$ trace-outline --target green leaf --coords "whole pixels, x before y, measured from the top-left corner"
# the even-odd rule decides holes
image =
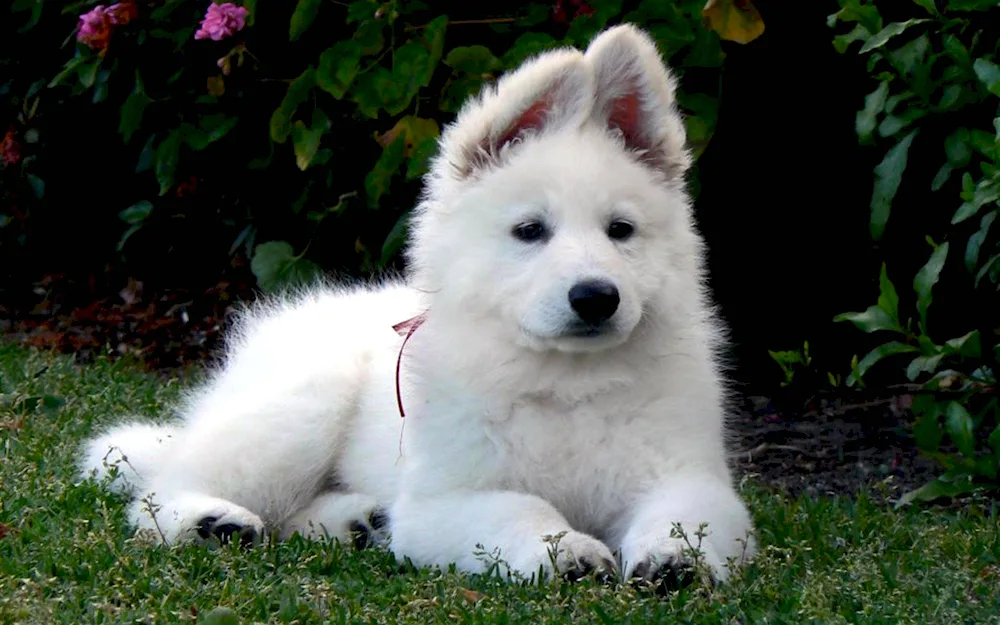
[[[947,9],[950,11],[985,11],[997,7],[997,0],[949,0]]]
[[[99,67],[100,67],[102,59],[101,57],[95,57],[92,61],[79,65],[77,71],[80,83],[84,88],[89,88],[93,86],[96,80]]]
[[[923,8],[932,15],[939,15],[935,5],[935,0],[913,0],[915,4],[916,4]]]
[[[351,39],[338,42],[320,55],[316,77],[316,82],[319,87],[330,94],[338,100],[342,98],[355,79],[360,69],[361,51],[360,46],[356,40]]]
[[[963,336],[953,339],[948,340],[946,343],[949,353],[956,354],[968,358],[979,358],[981,355],[981,342],[980,333],[977,329]]]
[[[241,4],[247,11],[246,26],[251,27],[254,25],[257,11],[257,0],[241,0]]]
[[[590,15],[580,14],[573,19],[565,36],[566,41],[581,47],[586,45],[600,31],[606,26],[610,18],[620,14],[622,6],[622,0],[604,0],[593,3],[594,13]],[[715,32],[706,29],[702,32],[711,37],[718,46],[719,38]]]
[[[508,69],[517,67],[530,57],[558,46],[558,41],[546,33],[534,32],[526,32],[517,38],[501,59],[501,65]]]
[[[970,134],[967,128],[961,127],[950,134],[945,140],[945,150],[948,162],[954,169],[959,169],[967,166],[972,156],[972,150],[970,144]]]
[[[975,73],[977,77],[987,88],[992,94],[1000,96],[1000,67],[985,57],[980,57],[974,62],[973,67]]]
[[[955,401],[949,401],[945,413],[946,429],[952,441],[963,455],[974,458],[975,452],[975,446],[974,425],[971,416],[963,405]]]
[[[1000,465],[1000,423],[997,426],[989,436],[987,442],[992,450],[996,460]]]
[[[322,0],[299,0],[292,15],[289,30],[289,40],[296,41],[305,33],[315,20]]]
[[[927,35],[923,35],[890,52],[889,57],[893,64],[901,74],[906,75],[914,74],[916,69],[923,64],[928,52],[930,48],[930,41]]]
[[[891,137],[910,126],[913,121],[915,121],[928,114],[927,110],[923,108],[910,107],[898,115],[887,115],[879,125],[878,132],[883,137]]]
[[[974,149],[988,159],[993,160],[1000,160],[1000,148],[997,137],[995,133],[973,128],[970,132],[970,143]]]
[[[856,132],[863,141],[870,137],[876,126],[877,117],[884,109],[889,91],[889,81],[886,80],[881,82],[876,89],[865,97],[865,104],[864,109],[858,112],[856,116]]]
[[[863,26],[859,24],[854,27],[851,31],[846,34],[836,36],[833,40],[833,44],[838,53],[843,54],[847,51],[851,44],[857,41],[866,41],[871,37],[871,33]]]
[[[33,193],[37,199],[41,200],[44,196],[46,186],[44,180],[33,174],[26,174],[26,178],[28,183],[31,188]]]
[[[134,173],[138,174],[152,169],[155,163],[156,151],[154,147],[156,139],[156,134],[151,134],[145,143],[138,157]]]
[[[845,22],[857,22],[866,28],[869,32],[875,33],[882,29],[882,19],[877,8],[874,4],[861,4],[860,0],[846,0],[842,5],[841,9],[836,13],[828,16],[827,21],[828,27],[834,27],[838,21]]]
[[[347,10],[346,23],[348,24],[359,21],[367,21],[372,19],[381,4],[375,0],[358,0],[348,5]]]
[[[102,70],[98,74],[94,89],[94,92],[92,100],[95,104],[102,102],[106,99],[109,89],[109,79],[111,74],[110,70]]]
[[[479,75],[493,72],[501,67],[501,62],[489,49],[480,45],[453,48],[448,54],[444,61],[445,65],[462,72]]]
[[[11,12],[15,12],[30,11],[29,17],[26,23],[19,27],[17,31],[19,34],[27,32],[36,26],[41,18],[44,0],[24,0],[20,1],[15,0],[12,4],[11,8]]]
[[[298,108],[308,97],[310,92],[316,84],[316,70],[311,65],[301,73],[290,85],[279,107],[272,115],[270,122],[270,135],[272,140],[277,143],[284,143],[291,132],[292,124],[292,118]]]
[[[392,178],[398,171],[403,162],[405,146],[405,136],[399,135],[384,148],[382,154],[372,170],[365,176],[365,189],[369,205],[373,208],[377,207],[380,198],[388,189]]]
[[[968,240],[965,255],[965,262],[967,270],[971,273],[976,273],[976,269],[978,265],[981,247],[985,240],[992,224],[997,216],[998,210],[995,209],[982,217],[979,230],[971,235]]]
[[[937,282],[947,257],[950,242],[945,242],[935,248],[926,264],[919,270],[914,279],[913,286],[914,290],[917,295],[917,307],[920,317],[921,328],[926,332],[927,324],[927,312],[932,300],[932,288]]]
[[[962,41],[952,34],[945,34],[942,39],[944,50],[948,57],[952,59],[958,67],[965,68],[971,66],[972,62],[971,57],[968,50]]]
[[[135,88],[122,105],[120,112],[120,121],[118,130],[122,135],[125,142],[129,143],[133,135],[141,126],[143,115],[146,108],[152,101],[144,92],[141,80],[137,71]]]
[[[908,151],[918,131],[914,129],[888,151],[881,163],[874,168],[876,178],[871,203],[871,235],[876,240],[881,239],[888,220],[892,201],[895,196],[907,165]]]
[[[943,356],[943,354],[934,354],[932,355],[921,355],[916,357],[911,361],[906,370],[906,376],[910,381],[914,381],[918,378],[920,374],[925,372],[930,373],[934,372]]]
[[[352,93],[352,101],[357,105],[359,112],[372,119],[377,119],[378,111],[385,101],[399,101],[402,97],[402,91],[400,85],[395,81],[392,73],[381,67],[376,68],[359,75]]]
[[[455,113],[460,109],[467,99],[480,92],[484,83],[483,79],[479,77],[465,76],[460,76],[449,81],[444,88],[437,106],[442,112]]]
[[[201,117],[199,129],[189,125],[185,134],[185,143],[195,151],[201,151],[211,144],[226,136],[238,122],[238,118],[227,116],[223,114],[214,114]]]
[[[978,486],[967,477],[956,481],[946,480],[940,477],[902,495],[895,505],[896,509],[914,502],[930,502],[940,498],[952,498],[975,491]]]
[[[994,184],[989,180],[983,179],[974,189],[971,198],[966,200],[959,208],[953,216],[950,222],[954,225],[962,222],[976,215],[982,206],[1000,200],[1000,185]]]
[[[915,441],[919,449],[925,452],[932,452],[938,449],[944,436],[944,431],[940,423],[941,405],[932,395],[918,395],[914,397],[912,408],[917,417],[913,430]]]
[[[940,190],[948,180],[953,172],[952,168],[947,162],[940,167],[931,184],[931,190],[936,192]]]
[[[147,200],[142,200],[123,210],[119,214],[119,218],[123,221],[131,225],[135,225],[141,223],[149,217],[153,209],[153,204]]]
[[[380,268],[386,268],[393,259],[403,248],[405,244],[410,217],[410,211],[401,215],[387,236],[382,246],[379,263]]]
[[[429,54],[428,69],[421,86],[426,87],[430,85],[431,79],[434,71],[441,60],[444,51],[445,37],[448,20],[447,15],[442,15],[428,22],[423,31],[423,39],[429,50]]]
[[[872,306],[863,312],[850,312],[840,314],[834,317],[833,322],[849,321],[864,332],[869,333],[884,330],[899,332],[903,331],[899,324],[886,313],[883,309],[878,306]]]
[[[406,180],[413,180],[420,177],[428,170],[429,162],[437,150],[437,139],[440,134],[440,130],[435,120],[408,115],[400,119],[394,127],[381,136],[377,137],[382,146],[387,146],[398,138],[402,138],[404,142],[404,155],[408,162]]]
[[[846,381],[848,386],[853,386],[861,376],[862,376],[874,365],[886,357],[903,353],[910,353],[918,351],[917,347],[894,341],[877,346],[873,349],[858,362],[857,366],[854,370],[848,377]]]
[[[227,607],[219,606],[206,613],[199,621],[201,625],[240,625],[239,619],[236,613],[231,609]]]
[[[929,19],[924,18],[922,19],[911,19],[904,22],[895,22],[891,23],[873,36],[865,43],[859,51],[859,54],[865,54],[875,49],[882,47],[892,38],[899,35],[912,26],[930,21]]]
[[[980,269],[975,278],[975,285],[978,289],[979,284],[983,278],[989,275],[992,282],[996,283],[998,275],[1000,275],[1000,254],[996,254],[991,257]]]
[[[48,83],[48,87],[52,88],[61,84],[70,74],[77,73],[80,67],[87,59],[85,56],[75,56],[64,64],[64,68]]]
[[[303,121],[296,121],[292,129],[291,135],[296,159],[296,163],[300,170],[304,171],[312,164],[319,149],[321,139],[326,130],[330,120],[318,107],[314,112],[311,127],[306,127]]]
[[[259,286],[267,293],[273,293],[286,288],[298,286],[308,283],[321,274],[320,267],[313,262],[305,259],[300,255],[295,255],[292,246],[284,241],[270,241],[257,246],[251,261],[251,270],[257,278]]]
[[[880,295],[878,299],[878,307],[884,311],[894,320],[898,322],[898,295],[894,286],[887,274],[887,267],[883,262],[880,273]]]
[[[179,154],[183,136],[181,129],[174,129],[157,148],[154,169],[157,180],[160,186],[159,196],[165,195],[173,185],[176,168],[179,158]]]

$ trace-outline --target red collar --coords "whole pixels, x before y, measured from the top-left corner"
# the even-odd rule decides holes
[[[415,331],[425,322],[427,313],[423,312],[414,317],[394,325],[393,329],[404,338],[399,350],[396,367],[395,376],[395,389],[398,408],[401,418],[405,418],[405,414],[401,398],[400,381],[401,362],[404,348],[407,342]]]

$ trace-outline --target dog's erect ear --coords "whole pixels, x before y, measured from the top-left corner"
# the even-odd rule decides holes
[[[594,101],[593,75],[579,50],[559,49],[547,52],[527,61],[516,70],[501,77],[496,84],[486,87],[480,96],[466,103],[453,123],[442,136],[441,155],[450,165],[451,172],[462,180],[478,170],[498,162],[506,148],[532,134],[539,134],[571,125],[582,125],[588,117]]]
[[[643,162],[672,178],[680,178],[691,164],[691,158],[686,146],[686,135],[683,120],[677,108],[675,96],[676,80],[664,63],[652,39],[642,31],[629,24],[623,24],[605,30],[593,39],[585,54],[595,76],[597,96],[593,111],[594,120],[620,132],[628,149],[636,151]]]

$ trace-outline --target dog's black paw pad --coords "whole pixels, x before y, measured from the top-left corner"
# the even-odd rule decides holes
[[[349,531],[353,547],[358,550],[364,549],[371,545],[372,541],[373,529],[368,525],[359,521],[352,521],[349,526]]]
[[[599,583],[606,584],[613,582],[616,575],[616,566],[614,561],[606,558],[593,558],[585,557],[575,562],[573,566],[563,573],[563,577],[568,581],[572,582],[576,582],[588,577],[594,577]]]
[[[201,519],[197,524],[197,534],[204,540],[208,540],[214,537],[222,544],[228,544],[236,540],[241,547],[248,548],[255,544],[259,538],[258,533],[255,528],[232,523],[218,523],[218,517],[209,516]]]
[[[648,560],[639,563],[632,572],[631,580],[648,583],[660,594],[666,594],[695,584],[699,578],[694,564],[686,559],[674,558],[662,563],[656,564]]]
[[[382,530],[389,524],[389,516],[388,511],[383,508],[376,508],[370,515],[369,519],[371,527],[375,530]]]

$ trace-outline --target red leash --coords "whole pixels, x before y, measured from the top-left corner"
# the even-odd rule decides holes
[[[401,397],[400,376],[403,351],[407,342],[415,331],[423,324],[426,319],[426,312],[407,320],[394,325],[393,329],[404,338],[399,350],[396,367],[395,376],[395,384],[396,396],[399,413],[401,418],[405,418],[405,414]]]

